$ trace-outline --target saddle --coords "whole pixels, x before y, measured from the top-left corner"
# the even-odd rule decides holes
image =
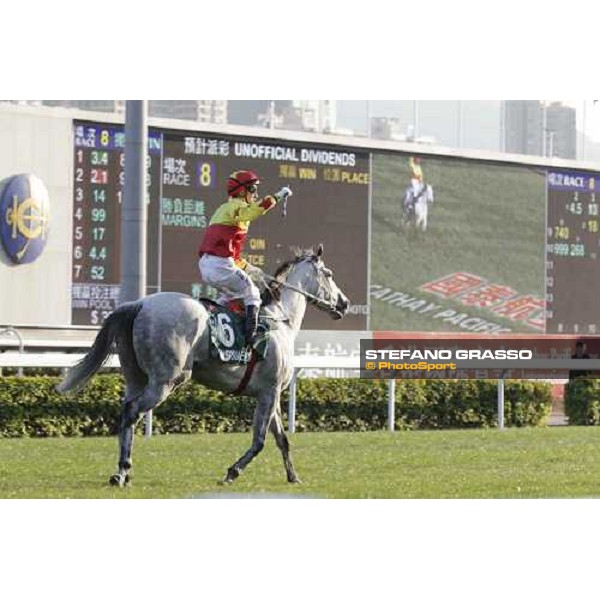
[[[229,302],[227,306],[223,306],[207,298],[199,298],[209,313],[208,325],[209,329],[209,356],[229,364],[246,365],[250,362],[254,353],[257,360],[263,360],[267,354],[271,324],[269,320],[265,318],[261,311],[259,315],[258,327],[259,341],[252,347],[247,346],[245,342],[245,315],[244,304],[240,299]]]

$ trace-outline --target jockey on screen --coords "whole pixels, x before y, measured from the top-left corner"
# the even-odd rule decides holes
[[[420,158],[411,156],[409,160],[410,180],[409,185],[406,191],[404,199],[404,209],[409,210],[413,208],[416,201],[420,195],[425,189],[422,167],[421,166]]]
[[[228,200],[217,208],[211,219],[199,249],[199,268],[203,281],[217,288],[222,294],[219,302],[224,304],[229,300],[240,297],[244,299],[246,315],[245,335],[247,344],[252,345],[256,340],[260,302],[260,292],[248,274],[259,271],[240,256],[244,247],[250,222],[269,211],[279,202],[292,195],[291,189],[284,187],[276,193],[259,199],[257,186],[260,182],[258,175],[250,170],[235,171],[227,180]]]

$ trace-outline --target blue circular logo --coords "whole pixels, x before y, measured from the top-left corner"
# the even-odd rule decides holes
[[[49,230],[50,205],[48,191],[41,179],[31,174],[19,174],[4,180],[0,185],[0,238],[5,251],[8,256],[14,263],[21,264],[30,263],[36,260],[41,254],[46,244]]]

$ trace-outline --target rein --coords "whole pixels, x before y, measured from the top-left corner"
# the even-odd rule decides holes
[[[294,291],[306,297],[309,303],[314,305],[318,308],[327,309],[333,311],[335,310],[335,305],[324,301],[324,300],[308,292],[290,284],[284,281],[281,281],[263,272],[263,278],[264,278],[272,282],[275,282],[282,287],[284,287]]]
[[[236,388],[233,393],[236,394],[242,394],[246,388],[253,373],[258,360],[256,350],[252,349],[251,359],[240,382]]]

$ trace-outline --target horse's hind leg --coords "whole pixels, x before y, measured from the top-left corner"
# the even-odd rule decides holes
[[[270,423],[270,429],[274,436],[278,447],[280,449],[283,459],[288,481],[290,483],[301,483],[300,479],[297,477],[290,454],[289,442],[283,427],[280,408],[278,407],[274,416]]]
[[[134,429],[135,425],[141,416],[161,403],[168,395],[175,385],[171,382],[166,383],[154,381],[150,381],[139,393],[125,396],[121,411],[119,434],[119,444],[120,448],[119,455],[118,472],[110,477],[109,484],[122,486],[129,482],[130,478],[129,472],[132,466],[132,452]]]

